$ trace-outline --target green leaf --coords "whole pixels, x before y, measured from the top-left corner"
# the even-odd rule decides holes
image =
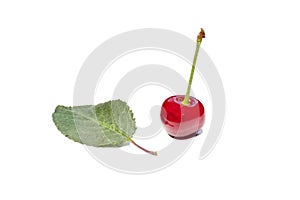
[[[132,112],[127,104],[120,100],[114,100],[97,105],[77,106],[71,107],[57,106],[52,116],[55,124],[59,131],[73,141],[92,146],[101,147],[119,147],[132,142],[131,138],[135,132],[136,128],[135,120]]]

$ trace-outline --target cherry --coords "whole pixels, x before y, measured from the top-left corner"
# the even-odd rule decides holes
[[[166,130],[171,137],[178,139],[187,139],[197,135],[204,123],[205,115],[204,108],[201,102],[194,97],[190,97],[188,106],[183,105],[182,102],[184,98],[184,95],[178,95],[169,97],[165,100],[162,106],[161,113],[161,119],[163,123]]]
[[[163,124],[168,134],[172,137],[176,139],[187,139],[195,136],[199,134],[204,123],[205,119],[205,112],[203,104],[199,100],[195,98],[190,96],[190,91],[192,83],[194,71],[201,42],[202,42],[202,38],[205,38],[205,32],[201,27],[201,30],[197,37],[197,43],[194,58],[187,90],[185,95],[177,95],[169,97],[163,102],[160,115]]]

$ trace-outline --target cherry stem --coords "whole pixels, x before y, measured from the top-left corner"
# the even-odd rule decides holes
[[[130,138],[128,138],[131,143],[132,143],[139,148],[145,152],[155,156],[157,156],[157,152],[155,151],[150,151],[142,147],[136,143],[135,142],[135,141]]]
[[[193,79],[194,72],[197,59],[199,50],[200,49],[200,45],[202,41],[203,38],[205,38],[205,33],[203,29],[201,27],[201,30],[197,37],[197,41],[196,48],[193,61],[192,67],[189,80],[188,86],[184,100],[183,99],[182,104],[186,106],[189,105],[189,100],[191,87]]]

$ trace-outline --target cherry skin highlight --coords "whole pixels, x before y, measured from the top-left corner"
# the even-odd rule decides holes
[[[205,119],[205,112],[204,107],[201,102],[197,99],[193,97],[189,96],[189,105],[183,105],[182,102],[185,97],[184,95],[175,95],[177,96],[172,96],[168,98],[163,102],[160,115],[163,125],[168,134],[172,137],[176,139],[187,139],[196,136],[200,131],[204,123]]]

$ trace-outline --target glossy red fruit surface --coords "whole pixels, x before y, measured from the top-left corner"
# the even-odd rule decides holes
[[[181,105],[185,95],[175,95],[177,96],[172,96],[168,98],[163,102],[161,110],[161,115],[160,113],[162,124],[163,122],[164,127],[170,136],[179,139],[187,139],[193,137],[198,134],[202,127],[204,123],[205,119],[205,112],[204,107],[201,102],[197,99],[193,97],[189,97],[189,105]]]

